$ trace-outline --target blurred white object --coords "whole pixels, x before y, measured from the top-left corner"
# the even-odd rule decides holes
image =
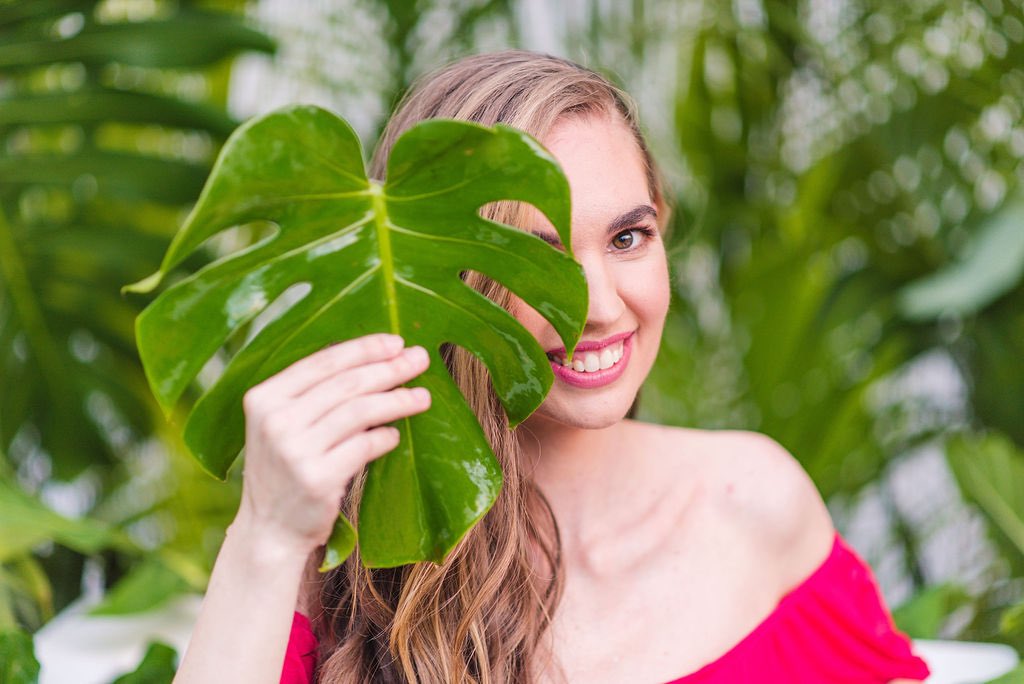
[[[927,684],[981,684],[1008,673],[1018,664],[1019,658],[1014,649],[1006,645],[987,643],[931,640],[914,640],[914,647],[917,654],[927,662],[933,674],[927,680]]]
[[[109,684],[111,680],[137,668],[150,641],[161,641],[175,648],[180,657],[184,650],[197,617],[202,596],[188,595],[174,599],[155,611],[133,615],[115,616],[91,616],[86,614],[96,601],[75,601],[36,633],[34,639],[36,656],[41,666],[39,684]]]
[[[86,613],[93,603],[75,602],[35,634],[36,655],[41,664],[39,684],[107,684],[116,677],[136,668],[150,641],[159,640],[173,646],[180,656],[185,649],[201,603],[201,595],[188,595],[174,600],[157,610],[144,614],[121,616],[90,616]],[[928,662],[932,673],[926,684],[980,684],[1007,673],[1019,663],[1018,655],[1011,647],[998,644],[952,641],[914,640],[915,651]]]

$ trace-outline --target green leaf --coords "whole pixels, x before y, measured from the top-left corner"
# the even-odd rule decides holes
[[[161,642],[151,642],[139,666],[132,672],[121,676],[112,681],[111,684],[168,684],[173,680],[176,670],[177,653],[173,647]]]
[[[272,52],[275,44],[269,37],[247,26],[234,15],[214,12],[183,11],[166,19],[140,22],[124,22],[107,24],[89,23],[78,33],[65,39],[27,38],[19,34],[7,37],[0,47],[0,70],[13,70],[60,62],[106,63],[110,61],[141,67],[203,67],[241,51],[250,50]]]
[[[87,519],[73,520],[57,514],[10,482],[0,479],[0,561],[5,561],[29,551],[42,542],[54,541],[85,554],[89,554],[112,545],[126,546],[123,536],[99,522]]]
[[[325,549],[325,555],[319,570],[324,572],[341,564],[355,549],[357,542],[357,534],[350,521],[343,516],[339,515]]]
[[[158,607],[171,598],[189,590],[191,585],[156,557],[150,557],[120,580],[116,585],[104,598],[102,602],[90,610],[90,615],[120,615],[144,612]]]
[[[46,319],[42,305],[33,288],[30,265],[23,258],[2,208],[0,206],[0,348],[5,352],[0,359],[0,379],[5,387],[17,387],[18,391],[4,392],[0,397],[0,446],[11,442],[19,429],[32,417],[44,444],[51,452],[70,456],[54,462],[58,477],[78,474],[87,464],[80,452],[100,452],[100,438],[86,428],[89,424],[81,403],[75,402],[75,389],[67,369],[72,366]],[[23,355],[16,353],[19,340],[30,352]],[[50,430],[58,419],[64,431]],[[78,441],[78,449],[71,448],[70,440]],[[32,363],[26,363],[20,356],[27,356]]]
[[[1024,565],[1024,490],[1020,485],[1024,480],[1024,457],[1011,441],[999,434],[993,433],[983,436],[960,436],[952,439],[947,447],[947,460],[965,497],[976,504],[986,516],[997,535],[997,540],[1003,543],[1017,567]]]
[[[44,456],[54,479],[69,480],[96,465],[103,495],[123,473],[113,465],[139,441],[151,436],[160,414],[148,388],[134,342],[134,319],[144,303],[119,296],[120,285],[155,270],[180,213],[196,201],[211,165],[161,157],[165,151],[183,151],[181,133],[160,127],[186,128],[219,143],[235,124],[217,103],[217,84],[228,72],[223,66],[195,60],[204,55],[216,61],[246,45],[268,50],[272,41],[256,34],[237,14],[207,13],[175,6],[159,9],[159,20],[109,23],[94,13],[96,2],[77,0],[41,0],[29,3],[0,2],[0,62],[8,58],[0,100],[0,342],[0,445],[13,461],[30,452]],[[183,77],[205,83],[213,90],[201,100],[131,90],[156,88],[168,93]],[[165,71],[125,76],[125,63],[154,66],[162,58],[171,66],[191,63],[208,71]],[[80,72],[90,74],[81,85],[42,75],[67,71],[77,57],[88,64]],[[66,144],[49,144],[69,133]],[[68,21],[82,19],[79,32]],[[139,126],[108,126],[125,121]],[[125,15],[123,6],[112,14]],[[60,61],[55,71],[46,67]]]
[[[439,352],[443,343],[456,343],[481,358],[490,370],[493,386],[514,426],[538,407],[554,379],[550,364],[535,340],[510,314],[470,288],[458,276],[467,269],[481,272],[504,284],[549,321],[570,350],[580,336],[588,307],[584,274],[569,252],[560,252],[531,234],[481,218],[480,207],[502,199],[531,203],[550,219],[565,246],[570,244],[569,186],[553,158],[531,137],[513,129],[442,120],[427,121],[406,132],[393,147],[385,184],[367,180],[357,136],[345,122],[318,107],[290,107],[246,123],[228,141],[195,208],[171,245],[157,277],[133,288],[146,291],[204,242],[227,228],[255,221],[273,222],[279,230],[258,244],[219,261],[166,290],[137,320],[137,339],[149,381],[164,410],[170,412],[208,359],[294,284],[309,288],[240,349],[216,384],[202,396],[189,415],[184,431],[187,444],[207,471],[222,479],[244,443],[242,396],[248,388],[328,344],[374,332],[392,332],[427,348],[432,360],[429,370],[410,384],[428,387],[434,399],[431,411],[399,422],[402,439],[396,451],[371,465],[359,517],[362,558],[368,566],[391,566],[428,559],[438,563],[491,504],[500,486],[500,472],[478,423],[448,374]]]
[[[9,24],[13,24],[39,18],[53,17],[76,11],[90,10],[100,0],[36,0],[32,2],[20,2],[9,0],[0,3],[0,26],[5,27]]]
[[[31,465],[30,472],[50,480],[72,480],[87,470],[89,501],[97,519],[124,525],[147,517],[167,543],[205,564],[209,549],[200,541],[221,532],[237,506],[236,487],[219,487],[179,455],[178,439],[168,432],[144,375],[134,338],[134,321],[145,302],[119,295],[119,287],[156,269],[183,212],[194,205],[211,164],[178,161],[203,158],[208,145],[220,145],[236,124],[223,108],[230,65],[222,59],[247,44],[263,51],[272,45],[237,14],[196,12],[194,1],[147,7],[82,0],[0,1],[0,131],[0,472]],[[63,519],[30,498],[14,497],[5,489],[0,495],[0,552],[7,560],[0,574],[0,612],[34,628],[81,593],[83,554],[94,553],[111,539],[117,550],[135,557],[140,550],[105,524]],[[29,550],[52,541],[65,545],[37,563]],[[209,258],[199,254],[189,262],[193,270]],[[140,8],[152,21],[136,21]]]
[[[940,629],[951,612],[969,601],[969,597],[962,587],[949,583],[926,588],[892,611],[892,616],[898,628],[913,638],[926,639],[937,639]]]
[[[1000,633],[1008,637],[1024,636],[1024,601],[1009,608],[1001,615],[999,625]]]
[[[0,564],[0,631],[12,626],[20,626],[34,630],[53,617],[53,591],[50,580],[40,562],[29,552]]]
[[[908,283],[900,293],[899,302],[903,314],[913,320],[928,320],[950,313],[965,316],[975,313],[1017,285],[1024,276],[1024,201],[1009,203],[979,230],[965,258],[919,280]]]
[[[34,684],[38,680],[40,665],[34,654],[33,643],[31,635],[21,630],[0,631],[0,680],[6,684]]]
[[[238,123],[222,111],[211,106],[175,98],[152,94],[101,88],[92,88],[69,92],[54,92],[38,94],[15,94],[5,99],[0,112],[0,125],[79,124],[89,122],[107,123],[112,121],[133,122],[174,127],[204,129],[226,138]]]
[[[204,164],[158,158],[137,154],[103,151],[89,151],[67,155],[51,155],[37,154],[0,157],[0,174],[9,186],[39,185],[71,188],[84,177],[90,177],[95,183],[96,191],[104,196],[136,200],[147,200],[168,204],[185,204],[198,195],[208,167]]]
[[[1000,431],[1012,439],[1019,447],[1024,445],[1024,421],[1020,402],[1008,397],[1008,392],[1024,386],[1024,364],[1019,362],[1024,356],[1024,285],[990,306],[965,325],[965,333],[970,341],[968,352],[963,358],[965,368],[971,378],[969,395],[973,413],[982,424]]]

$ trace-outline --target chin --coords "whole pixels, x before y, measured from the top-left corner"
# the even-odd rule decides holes
[[[586,406],[587,402],[553,402],[550,397],[540,408],[524,422],[525,426],[534,425],[538,427],[542,425],[546,428],[558,426],[565,428],[596,430],[608,428],[622,421],[627,415],[633,403],[635,396],[626,401],[603,402],[594,406]]]

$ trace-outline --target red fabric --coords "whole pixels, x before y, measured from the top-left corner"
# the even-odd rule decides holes
[[[882,599],[871,570],[837,533],[830,555],[813,573],[781,599],[775,610],[750,633],[725,654],[693,673],[675,680],[668,684],[725,684],[735,682],[756,682],[763,684],[886,684],[894,679],[924,680],[930,674],[926,663],[912,653],[909,639],[896,629]]]
[[[912,653],[910,640],[895,628],[869,568],[837,534],[830,555],[813,573],[781,599],[775,611],[725,654],[693,673],[674,680],[667,684],[733,684],[751,682],[762,684],[886,684],[895,678],[923,680],[930,674],[927,664]],[[307,618],[295,613],[281,683],[310,684],[315,661],[316,641]]]
[[[281,684],[311,684],[316,660],[318,642],[312,631],[309,618],[295,611],[281,677]]]

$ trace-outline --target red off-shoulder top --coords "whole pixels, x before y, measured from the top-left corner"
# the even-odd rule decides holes
[[[774,611],[730,650],[694,672],[673,680],[667,684],[795,684],[887,684],[894,679],[924,680],[931,674],[924,661],[913,653],[909,639],[896,629],[882,599],[871,570],[837,533],[830,554],[820,566],[781,599]],[[311,684],[315,665],[317,642],[307,618],[295,612],[281,680],[282,684]]]

